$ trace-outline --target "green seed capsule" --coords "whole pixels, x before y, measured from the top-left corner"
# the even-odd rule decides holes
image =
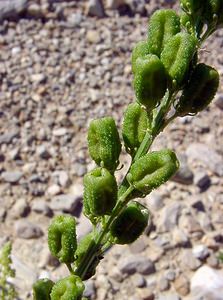
[[[157,56],[150,54],[143,58],[138,58],[136,62],[137,65],[134,80],[134,87],[137,101],[146,107],[146,109],[150,111],[156,107],[159,102],[163,97],[166,91],[167,85],[167,79],[166,72],[164,66]]]
[[[150,121],[148,117],[147,112],[136,102],[129,105],[128,106],[125,112],[122,131],[123,138],[125,146],[127,152],[134,156],[142,141],[150,125]]]
[[[71,275],[67,277],[58,281],[53,287],[50,296],[51,296],[51,300],[81,300],[84,289],[84,285],[82,281],[79,277],[74,275]]]
[[[131,167],[127,178],[134,187],[145,195],[149,194],[151,191],[167,181],[176,172],[179,167],[179,163],[176,157],[175,153],[167,149],[163,149],[165,150],[151,152],[145,155],[136,161]]]
[[[129,244],[133,242],[142,234],[146,227],[148,223],[149,217],[149,213],[148,209],[139,203],[134,201],[135,202],[130,202],[128,205],[114,221],[111,226],[111,230],[110,231],[111,235],[114,239],[115,243],[120,244]]]
[[[53,218],[48,230],[48,245],[52,255],[59,259],[60,262],[67,263],[72,263],[74,260],[74,255],[77,247],[76,234],[76,222],[74,218],[70,216],[65,216],[61,215]]]
[[[96,244],[95,241],[95,237],[93,233],[90,233],[85,236],[82,239],[78,245],[76,253],[76,259],[75,263],[76,267],[79,267],[83,262],[85,258],[85,254],[94,249],[93,253],[97,252]],[[97,265],[100,261],[99,257],[97,255],[89,267],[87,271],[84,275],[82,279],[85,280],[89,279],[90,278],[95,274]]]
[[[170,38],[180,32],[180,19],[179,17],[174,10],[168,9],[164,9],[166,10],[157,10],[151,17],[149,22],[148,33],[148,45],[150,53],[157,55],[159,57],[164,48],[165,45]]]
[[[179,116],[184,116],[188,114],[195,114],[203,110],[211,101],[214,97],[217,91],[219,83],[219,75],[217,71],[213,68],[202,63],[196,66],[193,72],[189,82],[185,87],[182,95],[179,101],[176,106],[176,110]]]
[[[119,163],[119,157],[121,150],[121,143],[119,137],[118,131],[113,118],[109,117],[104,117],[104,118],[93,120],[90,124],[88,132],[88,145],[90,154],[93,160],[100,166],[102,165],[109,170],[114,171],[117,167]]]
[[[136,61],[140,56],[140,58],[144,58],[147,54],[149,54],[148,42],[146,41],[141,41],[137,43],[132,52],[132,58],[131,56],[132,66],[132,70],[134,74],[136,70],[137,68]]]
[[[192,15],[199,13],[201,13],[203,9],[205,0],[182,0],[180,1],[181,7],[186,13],[187,13],[191,15],[194,14]]]
[[[97,168],[92,171],[88,173],[84,176],[84,207],[86,216],[89,213],[94,216],[102,216],[111,214],[112,210],[116,204],[117,198],[117,184],[115,178],[109,171],[104,168]]]
[[[163,52],[161,54],[161,59],[166,69],[173,81],[174,85],[178,86],[182,85],[188,71],[190,63],[196,50],[197,41],[194,37],[187,33],[179,33],[171,38],[164,48]]]
[[[54,282],[46,278],[42,279],[40,279],[34,283],[33,288],[33,299],[36,300],[50,300],[50,295],[52,288],[54,284]]]

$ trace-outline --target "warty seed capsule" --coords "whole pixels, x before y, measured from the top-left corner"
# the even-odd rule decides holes
[[[148,34],[148,44],[149,52],[158,56],[159,57],[165,45],[171,37],[175,35],[179,32],[180,32],[180,19],[176,12],[174,10],[168,9],[165,9],[161,10],[157,10],[151,17],[149,21]]]
[[[195,114],[201,111],[211,102],[215,95],[217,91],[219,83],[219,75],[217,71],[213,68],[205,64],[201,63],[196,66],[193,72],[189,82],[185,87],[181,96],[176,106],[176,110],[179,116],[184,116],[188,114]]]
[[[110,215],[116,203],[117,199],[117,185],[115,177],[107,170],[99,167],[88,173],[84,177],[84,206],[85,214],[88,215],[99,217],[99,216]]]
[[[36,300],[51,300],[50,295],[52,288],[54,284],[55,283],[47,278],[43,278],[45,279],[40,279],[36,281],[33,285],[33,299]]]
[[[168,73],[174,84],[174,85],[178,87],[182,85],[186,76],[192,59],[195,52],[196,52],[197,40],[196,38],[187,33],[183,32],[184,33],[179,33],[170,39],[165,46],[163,51],[161,54],[161,59]]]
[[[167,85],[167,78],[165,69],[163,64],[159,58],[155,55],[150,54],[145,57],[136,59],[137,64],[134,79],[134,88],[137,101],[146,107],[147,110],[150,111],[154,109],[163,97],[166,91]]]
[[[124,119],[122,129],[122,133],[125,146],[127,152],[134,156],[136,152],[143,140],[146,133],[150,126],[150,122],[149,118],[145,109],[140,106],[137,102],[128,105],[124,115]]]
[[[59,215],[54,217],[48,229],[48,245],[52,255],[59,259],[60,262],[67,263],[72,263],[74,260],[74,255],[77,247],[76,234],[76,222],[74,218],[70,216]]]
[[[112,171],[115,171],[119,163],[119,157],[121,150],[121,144],[117,128],[114,119],[110,117],[103,117],[105,118],[98,119],[91,121],[88,131],[88,145],[91,158],[98,164],[96,165],[102,166]]]
[[[51,300],[81,300],[83,293],[85,287],[82,281],[79,277],[74,275],[70,275],[70,276],[64,278],[60,280],[53,286],[50,296],[51,296]]]
[[[151,152],[145,155],[136,161],[131,167],[127,178],[132,186],[137,190],[141,192],[145,195],[149,194],[152,190],[158,187],[162,184],[169,180],[170,177],[172,177],[179,167],[179,162],[174,152],[168,149],[163,149],[163,150]]]
[[[133,49],[131,58],[132,66],[132,70],[134,74],[137,68],[136,60],[140,57],[140,58],[144,58],[145,56],[149,54],[148,42],[146,41],[141,41],[137,43]]]
[[[114,242],[118,244],[129,244],[133,242],[142,234],[146,227],[148,223],[149,217],[149,212],[147,208],[139,203],[135,201],[131,201],[127,206],[113,222],[110,231],[112,238],[114,238]]]

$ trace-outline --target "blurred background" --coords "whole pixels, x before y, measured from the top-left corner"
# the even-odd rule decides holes
[[[125,106],[134,100],[134,93],[132,88],[131,53],[134,44],[147,36],[148,17],[158,8],[179,8],[179,1],[163,0],[115,0],[65,1],[43,0],[36,1],[20,0],[0,0],[0,230],[0,248],[8,239],[13,241],[13,265],[16,270],[16,277],[13,281],[21,299],[31,299],[31,286],[38,277],[48,277],[55,281],[67,273],[67,269],[50,256],[47,244],[47,228],[52,216],[61,213],[69,213],[77,217],[77,229],[79,238],[91,230],[91,225],[82,214],[82,177],[94,166],[88,155],[86,137],[87,127],[91,119],[109,115],[113,116],[120,128]],[[223,83],[223,30],[219,30],[213,37],[209,39],[199,53],[201,60],[214,66],[222,74],[219,91],[210,107],[195,117],[186,117],[179,119],[169,126],[154,144],[153,149],[168,147],[175,150],[181,162],[181,169],[172,180],[143,200],[152,211],[152,220],[144,235],[131,246],[116,246],[111,249],[97,269],[97,274],[87,282],[85,294],[89,299],[106,300],[110,299],[121,300],[174,300],[223,299],[223,281],[222,262],[219,256],[223,248]],[[123,150],[121,164],[129,161]]]

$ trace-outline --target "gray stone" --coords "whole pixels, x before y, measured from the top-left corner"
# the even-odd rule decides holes
[[[45,82],[47,78],[45,74],[41,73],[36,73],[38,74],[32,74],[30,78],[31,82],[36,83],[38,84],[43,83]]]
[[[15,204],[13,206],[10,211],[10,213],[13,217],[14,218],[19,218],[27,216],[27,215],[30,210],[30,208],[27,202],[24,198],[22,198],[17,200],[16,200]]]
[[[78,207],[80,203],[80,198],[76,197],[75,195],[67,194],[62,194],[52,198],[51,202],[49,204],[50,208],[54,211],[60,211],[67,212],[73,214]]]
[[[193,297],[193,299],[212,300],[223,300],[223,273],[222,271],[218,271],[207,266],[202,266],[201,268],[197,270],[191,279],[191,293]]]
[[[90,279],[86,281],[85,284],[85,289],[83,295],[83,296],[88,298],[93,299],[95,298],[96,288],[95,290],[95,285],[93,280]]]
[[[126,0],[107,0],[107,4],[106,2],[108,8],[112,9],[116,9],[120,7],[120,6],[125,4],[126,2]]]
[[[11,183],[15,183],[19,182],[19,180],[23,177],[23,173],[19,171],[6,171],[2,173],[2,179],[6,182]]]
[[[174,281],[176,276],[176,272],[174,270],[170,269],[168,270],[164,273],[164,277],[169,281]]]
[[[84,237],[84,236],[92,231],[92,225],[88,218],[86,218],[84,214],[81,214],[80,218],[78,219],[78,223],[76,227],[76,232],[78,240],[79,240]]]
[[[167,293],[169,294],[159,295],[158,300],[181,300],[180,296],[176,295],[178,294],[171,293]]]
[[[44,145],[39,145],[41,146],[38,146],[36,151],[37,151],[38,156],[43,159],[47,159],[46,160],[50,158],[51,156],[51,155],[47,149],[48,148]]]
[[[147,197],[146,198],[146,202],[153,211],[157,211],[161,209],[164,205],[164,201],[162,196],[155,192],[153,192]]]
[[[77,12],[78,13],[73,13],[68,16],[67,21],[69,24],[70,25],[74,27],[79,26],[81,23],[83,19],[83,17],[81,13]]]
[[[121,272],[129,275],[134,273],[137,272],[141,274],[146,275],[153,274],[155,271],[155,266],[153,262],[149,259],[145,257],[137,255],[130,255],[126,257],[125,257],[119,261],[118,266]]]
[[[101,0],[89,0],[88,6],[87,7],[87,11],[88,15],[93,16],[102,17],[106,16],[105,15],[103,4]]]
[[[52,211],[46,202],[47,201],[41,200],[36,200],[32,202],[32,210],[36,212],[37,213],[44,214],[42,215],[48,216],[52,216]]]
[[[18,16],[18,14],[25,10],[27,6],[28,0],[1,0],[0,3],[0,21],[4,20],[5,18],[14,17]]]
[[[202,264],[201,261],[194,257],[194,255],[193,255],[191,250],[185,250],[181,255],[179,259],[182,264],[183,264],[183,268],[188,268],[190,270],[194,271],[198,269],[201,265]]]
[[[210,183],[211,182],[209,177],[207,173],[204,171],[199,171],[195,173],[194,180],[194,184],[200,188],[202,190],[207,189],[205,188],[209,187]]]
[[[38,238],[42,236],[43,234],[43,232],[39,226],[24,219],[23,219],[15,222],[14,227],[15,233],[17,237],[25,239],[29,239]]]
[[[195,258],[196,257],[198,259],[202,260],[206,259],[209,255],[210,254],[208,248],[204,245],[196,245],[192,250],[192,252]]]
[[[223,94],[218,94],[216,98],[217,98],[215,102],[216,106],[222,110],[223,110]]]
[[[136,274],[138,273],[135,274],[131,277],[132,283],[135,287],[141,288],[145,286],[146,285],[146,281],[144,277],[140,274]]]
[[[11,143],[13,139],[19,137],[19,129],[15,129],[12,131],[6,132],[0,135],[0,145],[3,144],[7,144]],[[1,3],[0,1],[0,5],[1,7]]]
[[[187,161],[187,156],[183,154],[178,154],[177,156],[179,160],[180,164],[180,167],[176,174],[170,179],[174,181],[176,182],[180,182],[179,183],[188,185],[193,183],[193,173],[189,167]]]
[[[188,155],[188,160],[193,161],[199,161],[203,163],[213,172],[219,176],[223,176],[223,159],[221,155],[220,155],[214,150],[208,146],[204,144],[200,143],[193,143],[188,146],[188,147],[186,151],[187,157]]]
[[[31,3],[28,7],[27,11],[30,16],[35,18],[39,18],[43,16],[43,13],[40,5],[36,3]]]
[[[159,290],[162,292],[168,290],[170,287],[169,281],[164,277],[163,276],[159,279],[158,284]]]
[[[159,229],[159,231],[169,232],[170,231],[177,225],[181,212],[182,208],[182,204],[176,202],[172,202],[174,203],[171,203],[167,206],[164,207],[161,212],[157,225]]]

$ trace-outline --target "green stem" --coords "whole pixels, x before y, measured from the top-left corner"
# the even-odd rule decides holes
[[[129,194],[133,191],[134,188],[131,185],[121,196],[118,201],[110,217],[108,217],[107,222],[104,228],[99,233],[97,237],[95,242],[95,246],[85,253],[85,256],[83,260],[83,264],[82,264],[75,270],[75,274],[82,278],[83,278],[87,271],[90,266],[94,260],[101,243],[102,243],[103,239],[108,232],[109,232],[110,226],[114,220],[117,215],[119,214],[126,204],[126,198],[127,200]]]

